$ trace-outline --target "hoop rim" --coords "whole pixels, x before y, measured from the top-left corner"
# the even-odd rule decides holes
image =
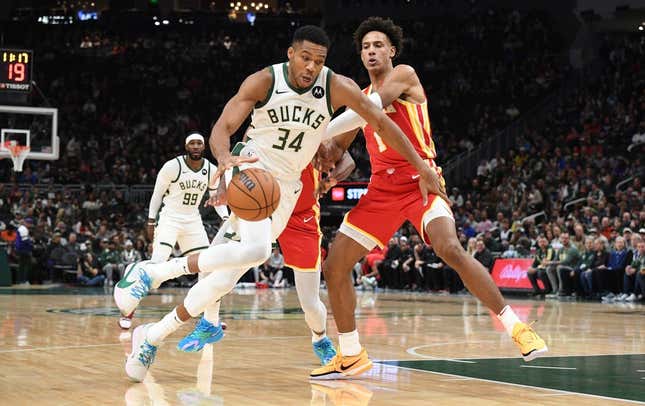
[[[9,140],[4,143],[3,147],[9,151],[11,159],[13,163],[13,167],[15,172],[21,172],[23,164],[30,150],[30,146],[16,144],[12,145],[16,140]]]

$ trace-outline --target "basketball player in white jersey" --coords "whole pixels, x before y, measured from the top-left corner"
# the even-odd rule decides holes
[[[206,190],[214,191],[219,180],[215,176],[217,167],[202,156],[205,149],[204,136],[194,131],[185,138],[185,155],[178,156],[166,162],[159,171],[156,179],[154,191],[149,204],[147,227],[148,238],[153,239],[153,252],[150,262],[159,263],[167,261],[177,243],[183,256],[206,249],[209,245],[208,237],[203,225],[199,207]],[[130,329],[133,313],[120,317],[119,324],[122,329]],[[228,210],[226,206],[215,207],[219,216],[224,219],[228,218]],[[127,287],[126,278],[122,278],[118,285],[122,287]],[[209,184],[214,187],[209,190]]]
[[[138,326],[133,333],[132,352],[126,363],[126,373],[132,380],[142,381],[155,358],[157,349],[164,339],[192,317],[196,317],[233,288],[238,279],[250,268],[264,262],[270,255],[272,241],[280,235],[290,217],[301,190],[300,174],[316,153],[334,110],[345,105],[359,114],[378,131],[385,143],[405,157],[419,172],[419,185],[422,195],[439,192],[441,186],[439,177],[423,162],[401,130],[381,111],[379,104],[372,103],[351,79],[335,74],[324,65],[330,40],[321,28],[313,26],[304,26],[295,31],[292,43],[288,50],[288,62],[274,65],[251,75],[244,81],[237,93],[227,104],[211,133],[210,146],[218,161],[218,175],[237,166],[242,170],[251,167],[263,168],[271,173],[280,185],[281,197],[278,207],[270,219],[251,222],[231,217],[241,241],[215,245],[198,254],[160,264],[140,263],[131,265],[126,288],[114,288],[115,301],[122,314],[129,314],[149,291],[164,281],[185,274],[206,271],[211,273],[192,287],[183,302],[158,322]],[[195,331],[179,342],[178,347],[185,349],[197,342],[209,343],[217,339],[216,321],[205,318],[201,319]],[[250,140],[237,156],[229,153],[231,136],[238,128],[252,112],[252,128],[248,134]],[[216,196],[210,199],[212,205],[225,203],[225,185],[223,181]]]

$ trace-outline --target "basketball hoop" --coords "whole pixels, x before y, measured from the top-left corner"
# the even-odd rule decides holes
[[[13,167],[15,172],[22,172],[23,168],[23,164],[30,150],[29,146],[18,145],[16,140],[11,140],[4,143],[4,148],[10,152],[10,157],[13,163]]]

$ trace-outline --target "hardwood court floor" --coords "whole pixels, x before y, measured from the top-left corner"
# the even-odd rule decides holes
[[[476,405],[565,405],[610,405],[645,400],[645,306],[508,299],[522,319],[539,320],[535,327],[550,345],[550,357],[525,364],[495,318],[471,296],[443,296],[386,292],[358,294],[358,325],[362,339],[376,365],[360,380],[312,384],[307,373],[316,366],[309,335],[294,290],[236,290],[223,300],[222,310],[229,327],[225,339],[198,355],[177,352],[174,345],[193,325],[181,329],[160,349],[147,381],[138,385],[128,381],[123,370],[124,353],[129,350],[128,334],[123,334],[116,324],[116,312],[109,292],[80,289],[0,289],[0,405],[59,405],[63,404],[190,405],[449,405],[469,403]],[[183,298],[184,290],[162,290],[143,301],[134,324],[157,320]],[[328,322],[332,338],[337,341],[333,321]]]

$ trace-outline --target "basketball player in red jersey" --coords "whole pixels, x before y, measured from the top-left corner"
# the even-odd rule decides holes
[[[432,245],[436,253],[451,267],[457,271],[468,289],[488,307],[498,315],[506,330],[519,347],[525,360],[529,361],[547,352],[547,345],[528,325],[520,321],[504,300],[486,269],[462,248],[456,235],[454,219],[445,194],[445,185],[442,178],[442,196],[430,194],[426,202],[417,185],[418,173],[403,157],[387,146],[371,126],[365,124],[363,128],[372,168],[372,174],[367,192],[346,216],[334,241],[323,267],[330,300],[339,333],[339,354],[328,364],[311,372],[311,379],[335,379],[356,376],[370,369],[372,364],[365,349],[360,344],[354,316],[356,297],[349,275],[354,264],[375,246],[384,246],[391,236],[407,219],[414,225],[425,242]],[[367,94],[378,93],[387,114],[404,132],[421,158],[441,176],[441,170],[434,162],[436,153],[432,139],[425,92],[413,68],[406,65],[393,66],[393,59],[401,52],[402,30],[389,19],[372,17],[362,22],[354,34],[354,39],[362,61],[370,76],[371,85],[363,91]],[[347,148],[352,141],[357,131],[337,136],[337,142]],[[353,119],[350,111],[337,118],[340,122]]]

